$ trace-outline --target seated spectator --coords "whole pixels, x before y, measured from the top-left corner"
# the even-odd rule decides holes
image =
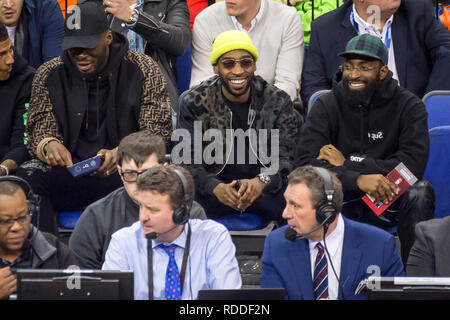
[[[337,54],[343,51],[346,43],[356,35],[366,33],[379,37],[388,48],[388,67],[392,71],[394,79],[398,80],[399,84],[421,98],[429,91],[441,89],[450,89],[450,78],[445,70],[450,70],[450,34],[436,18],[434,9],[430,0],[384,0],[380,1],[368,0],[355,0],[346,2],[341,7],[313,21],[312,25],[310,42],[305,59],[301,85],[302,103],[307,104],[311,96],[319,90],[331,88],[333,78],[343,60]]]
[[[55,210],[62,211],[80,210],[123,185],[117,172],[117,147],[121,139],[132,132],[147,129],[153,134],[162,136],[168,144],[171,132],[170,106],[164,79],[155,62],[147,56],[129,49],[126,38],[109,30],[106,14],[101,6],[93,2],[86,2],[78,6],[71,14],[80,14],[80,18],[83,23],[80,29],[70,25],[72,18],[68,16],[63,46],[63,55],[44,64],[38,71],[34,79],[28,116],[27,130],[28,142],[27,147],[30,154],[34,159],[23,164],[18,173],[30,182],[35,192],[42,197],[41,206],[45,214],[41,215],[41,228],[46,231],[55,232]],[[90,175],[74,178],[65,167],[97,155],[103,159],[99,169]]]
[[[191,41],[191,33],[189,25],[189,11],[185,0],[148,1],[140,0],[102,0],[107,12],[113,16],[111,23],[111,30],[120,33],[125,34],[129,40],[130,49],[149,55],[159,66],[165,78],[173,112],[173,123],[176,124],[176,115],[178,112],[178,100],[179,94],[177,86],[177,72],[176,65],[177,57],[182,56],[188,48]]]
[[[166,149],[164,141],[161,137],[152,135],[147,131],[143,130],[129,135],[122,139],[118,147],[117,156],[118,171],[123,183],[123,187],[116,190],[105,197],[90,205],[85,209],[70,237],[69,245],[76,257],[81,268],[96,269],[101,269],[112,234],[123,227],[127,227],[139,220],[139,206],[135,197],[137,189],[136,183],[137,177],[151,167],[162,164],[166,165],[165,158]],[[190,214],[191,218],[205,219],[206,215],[202,207],[194,201]]]
[[[36,69],[42,64],[60,55],[64,32],[64,19],[59,5],[57,0],[5,0],[0,2],[0,21],[6,25],[11,40],[16,51],[24,57],[32,67]]]
[[[261,288],[286,288],[287,298],[293,300],[348,299],[367,299],[367,292],[360,292],[358,288],[360,283],[373,274],[373,267],[378,266],[378,276],[400,276],[404,275],[403,268],[394,237],[381,229],[344,218],[340,214],[343,201],[342,185],[334,174],[325,169],[306,166],[295,169],[288,177],[288,186],[284,194],[286,204],[283,214],[289,225],[277,229],[269,234],[266,238],[262,259],[262,267]]]
[[[450,217],[446,217],[439,219],[433,219],[418,223],[415,228],[416,240],[410,252],[409,258],[407,262],[406,270],[407,276],[430,277],[450,277]]]
[[[27,153],[25,145],[24,128],[24,123],[26,116],[26,108],[30,98],[32,80],[35,71],[32,67],[28,66],[25,60],[17,53],[15,53],[4,24],[0,22],[0,90],[2,116],[0,122],[0,177],[14,172],[18,166],[27,158]]]
[[[266,219],[282,221],[280,208],[284,206],[284,201],[282,196],[283,180],[291,169],[294,161],[294,145],[301,122],[288,95],[283,91],[265,81],[262,77],[254,75],[259,54],[248,35],[244,31],[230,30],[217,36],[210,54],[210,61],[216,75],[189,90],[180,101],[181,110],[180,127],[186,129],[191,137],[207,135],[214,131],[215,142],[203,148],[201,144],[192,146],[188,151],[194,161],[186,161],[184,156],[177,162],[174,156],[184,144],[180,142],[172,151],[172,160],[176,163],[184,163],[194,177],[197,191],[197,200],[204,208],[208,217],[213,218],[245,211],[259,215]],[[198,149],[204,157],[197,162]],[[266,156],[270,153],[270,159]]]
[[[68,247],[51,234],[39,231],[36,227],[31,224],[32,215],[39,215],[39,211],[35,196],[26,181],[14,176],[0,177],[0,299],[6,298],[17,290],[17,282],[12,274],[14,270],[19,268],[34,269],[63,269],[75,264],[75,259]]]
[[[345,52],[339,54],[345,59],[341,71],[337,75],[331,92],[318,98],[309,114],[299,142],[299,165],[311,164],[315,166],[325,167],[335,172],[342,183],[346,202],[343,209],[343,215],[352,219],[385,228],[396,226],[401,244],[401,255],[405,266],[410,249],[414,242],[414,227],[417,222],[434,217],[434,192],[431,185],[424,180],[418,182],[399,198],[381,215],[377,216],[360,198],[366,193],[373,197],[376,203],[390,203],[398,188],[384,176],[402,162],[418,180],[422,180],[426,166],[429,150],[429,141],[426,109],[422,101],[412,93],[398,85],[387,65],[388,61],[388,50],[380,39],[367,33],[353,38],[348,42]]]
[[[137,190],[135,197],[140,207],[138,222],[113,234],[102,269],[107,270],[134,270],[134,298],[156,300],[196,300],[199,289],[240,289],[242,282],[235,253],[235,248],[228,231],[224,226],[211,220],[188,219],[194,195],[194,183],[191,175],[184,168],[173,166],[154,166],[140,175],[137,180]]]
[[[221,33],[228,30],[239,30],[247,32],[260,54],[257,64],[256,73],[269,83],[288,93],[293,101],[299,96],[300,77],[303,61],[303,33],[301,20],[295,10],[272,0],[227,0],[210,6],[198,14],[194,24],[192,44],[192,70],[190,87],[194,86],[214,75],[214,71],[211,67],[209,57],[214,39]]]

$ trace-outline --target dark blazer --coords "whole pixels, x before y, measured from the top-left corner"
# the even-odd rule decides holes
[[[400,276],[404,275],[401,259],[396,247],[395,238],[388,233],[378,228],[344,218],[345,231],[340,272],[339,277],[342,290],[338,295],[341,300],[343,292],[344,299],[367,299],[367,291],[354,295],[360,281],[372,275],[377,275],[370,266],[379,266],[381,276]],[[313,300],[312,276],[309,247],[309,240],[301,239],[294,242],[287,240],[284,236],[285,230],[290,226],[285,226],[270,233],[266,238],[262,261],[263,267],[261,281],[261,288],[286,288],[287,298],[291,300]]]
[[[408,276],[425,276],[450,277],[450,216],[440,219],[434,219],[418,223],[415,228],[416,236],[416,240],[410,252],[406,270]]]
[[[446,70],[450,70],[450,33],[435,17],[435,11],[430,0],[403,0],[393,19],[392,34],[395,55],[396,67],[399,75],[400,85],[406,88],[421,98],[426,93],[432,90],[442,89],[450,89],[450,78]],[[338,57],[338,53],[343,52],[348,41],[358,34],[350,22],[350,13],[353,2],[349,1],[337,9],[322,16],[312,22],[310,43],[305,56],[301,85],[302,102],[307,103],[311,95],[318,90],[331,88],[332,79],[339,65],[343,63],[343,58]]]

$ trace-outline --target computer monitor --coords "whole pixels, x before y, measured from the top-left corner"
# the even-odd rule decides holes
[[[87,300],[91,299],[98,300],[132,300],[134,297],[134,278],[133,271],[82,270],[78,269],[68,269],[64,270],[50,269],[17,269],[15,272],[17,279],[17,300]]]
[[[368,296],[369,300],[450,300],[450,277],[369,277],[367,281]]]
[[[255,288],[253,289],[223,289],[203,290],[199,290],[197,300],[286,300],[286,293],[285,289],[281,288]]]

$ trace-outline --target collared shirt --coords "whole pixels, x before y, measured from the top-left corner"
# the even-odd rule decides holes
[[[258,22],[260,21],[264,11],[264,1],[260,1],[260,8],[258,13],[255,17],[251,22],[251,28],[250,26],[249,30],[245,30],[242,25],[239,22],[235,16],[231,16],[231,19],[233,23],[237,30],[243,31],[248,33],[252,31]]]
[[[187,261],[185,278],[182,295],[182,300],[197,299],[198,291],[202,289],[239,289],[242,284],[238,263],[235,254],[235,248],[228,231],[224,226],[211,220],[190,219],[189,222],[191,230],[191,240],[189,256]],[[144,236],[140,220],[129,227],[124,228],[113,234],[110,244],[106,253],[105,261],[102,267],[103,270],[134,270],[134,298],[139,300],[148,299],[148,263],[147,240]],[[152,239],[152,248],[154,300],[165,300],[165,278],[169,257],[163,248],[158,247],[161,243]],[[181,273],[183,255],[187,236],[187,225],[183,231],[173,243],[178,246],[175,251],[175,258],[178,269]]]
[[[15,38],[16,30],[17,26],[11,27],[5,26],[7,30],[9,37],[12,42],[12,43],[14,47],[15,42]]]
[[[388,68],[393,72],[393,78],[399,81],[398,73],[396,67],[394,49],[393,41],[392,36],[392,24],[394,16],[392,15],[386,22],[383,28],[382,32],[380,32],[375,24],[370,24],[361,18],[357,12],[354,3],[353,6],[354,20],[358,25],[359,34],[369,34],[377,37],[381,39],[383,43],[387,44],[386,40],[389,39],[388,44]]]
[[[326,238],[326,247],[330,256],[325,252],[327,260],[328,276],[328,283],[329,299],[334,300],[338,299],[339,288],[339,284],[337,279],[333,271],[332,264],[336,273],[339,277],[341,264],[344,235],[344,230],[345,228],[343,219],[340,213],[337,218],[338,219],[337,224],[335,230],[330,234]],[[314,268],[316,257],[319,251],[315,247],[318,242],[316,241],[309,240],[309,247],[311,266],[311,274],[312,280],[314,277]],[[323,241],[319,242],[325,247]],[[333,261],[331,266],[330,258]]]

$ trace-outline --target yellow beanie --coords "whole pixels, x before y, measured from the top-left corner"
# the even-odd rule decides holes
[[[230,30],[220,33],[215,39],[212,46],[212,51],[210,54],[210,61],[212,65],[216,64],[218,59],[224,54],[233,50],[247,50],[253,57],[256,62],[258,58],[258,53],[257,49],[253,44],[251,39],[248,34],[242,31],[236,30]]]

